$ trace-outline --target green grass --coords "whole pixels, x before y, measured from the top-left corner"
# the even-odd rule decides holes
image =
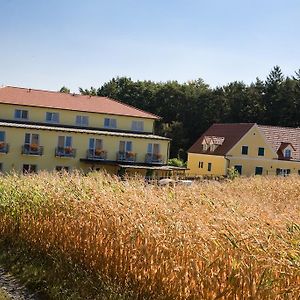
[[[44,300],[51,299],[70,299],[74,300],[81,299],[126,299],[127,297],[119,295],[108,287],[101,284],[98,276],[89,272],[80,266],[71,263],[61,258],[59,255],[50,257],[32,250],[27,245],[23,245],[5,240],[0,240],[0,265],[3,266],[31,291],[35,293],[39,297]],[[5,292],[0,290],[0,299],[5,296]],[[4,299],[10,299],[10,298],[2,298]]]

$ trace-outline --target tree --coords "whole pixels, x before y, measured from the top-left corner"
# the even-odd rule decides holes
[[[61,93],[70,93],[70,89],[64,86],[58,91]]]

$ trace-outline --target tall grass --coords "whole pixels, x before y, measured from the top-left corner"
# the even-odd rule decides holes
[[[152,185],[145,185],[139,178],[121,182],[107,175],[93,173],[88,176],[77,174],[65,175],[42,173],[38,175],[26,176],[13,175],[0,177],[0,235],[12,240],[23,241],[34,250],[51,255],[62,255],[68,260],[81,265],[99,275],[104,282],[118,287],[120,293],[132,292],[132,298],[145,299],[298,299],[300,294],[300,177],[281,178],[269,178],[259,177],[247,179],[240,179],[230,182],[203,182],[187,187],[180,186],[163,188]]]

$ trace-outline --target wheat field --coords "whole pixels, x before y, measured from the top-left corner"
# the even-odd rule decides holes
[[[239,178],[235,180],[222,182],[210,181],[197,182],[191,186],[160,187],[146,184],[138,178],[121,181],[106,174],[94,173],[85,176],[78,173],[70,174],[59,174],[42,173],[35,175],[22,176],[15,174],[0,177],[0,236],[15,240],[22,241],[32,249],[50,255],[61,255],[70,260],[99,275],[102,281],[115,287],[121,294],[130,292],[132,299],[300,299],[300,177],[290,177],[286,178],[272,177]]]

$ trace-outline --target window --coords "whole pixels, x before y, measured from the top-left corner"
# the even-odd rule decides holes
[[[132,125],[131,129],[134,131],[144,131],[144,122],[142,121],[132,121]]]
[[[59,123],[59,113],[53,112],[46,112],[46,122],[53,123]]]
[[[89,149],[92,150],[102,150],[103,148],[103,141],[100,139],[90,138],[89,141]]]
[[[210,172],[212,169],[212,163],[208,163],[208,169],[206,169]]]
[[[38,146],[39,144],[39,134],[35,134],[27,133],[26,132],[25,137],[24,145],[34,145]]]
[[[276,175],[282,176],[286,176],[290,174],[291,170],[289,169],[283,169],[277,168],[276,171]]]
[[[119,146],[119,152],[123,152],[121,153],[128,152],[132,152],[132,142],[130,141],[120,141]]]
[[[203,162],[199,162],[198,165],[199,168],[203,168],[204,163]]]
[[[56,166],[55,170],[58,172],[63,172],[61,171],[69,172],[70,168],[71,167],[63,166]]]
[[[248,146],[242,146],[242,154],[244,155],[248,155]]]
[[[0,131],[0,153],[8,153],[8,146],[5,141],[5,131]]]
[[[105,118],[104,121],[104,127],[107,128],[115,128],[117,127],[116,120],[117,119]]]
[[[242,175],[242,165],[235,165],[234,167],[237,172],[241,175]]]
[[[81,126],[88,126],[89,120],[88,121],[88,116],[84,116],[78,115],[76,117],[76,125]]]
[[[67,147],[71,148],[72,146],[72,137],[70,136],[59,136],[58,139],[58,147],[61,148],[67,148]]]
[[[3,170],[3,163],[0,163],[0,172],[4,171]]]
[[[262,175],[263,173],[263,167],[256,167],[255,170],[255,175]]]
[[[0,131],[0,143],[3,142],[5,142],[5,132],[4,131]]]
[[[28,119],[28,112],[29,111],[25,110],[16,109],[15,112],[15,119],[19,119],[26,120]]]
[[[34,173],[38,172],[37,171],[37,165],[28,164],[24,164],[23,167],[23,174]]]
[[[203,146],[203,151],[207,151],[209,147],[209,146],[210,145],[206,144],[201,145]]]
[[[147,147],[147,153],[150,154],[156,154],[156,155],[160,154],[160,144],[153,143],[155,144],[149,143]]]
[[[300,175],[300,170],[298,170],[298,175]]]
[[[291,150],[289,149],[285,149],[284,153],[284,157],[287,158],[291,158]]]
[[[258,156],[264,156],[265,149],[263,147],[259,147],[258,150]]]

